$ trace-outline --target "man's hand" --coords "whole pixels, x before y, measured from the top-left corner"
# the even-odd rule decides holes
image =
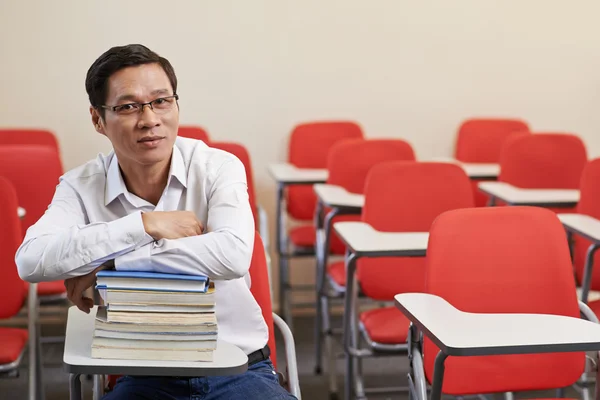
[[[195,214],[190,211],[172,211],[168,212],[150,212],[141,214],[144,226],[146,232],[156,240],[165,239],[175,239],[192,236],[196,236],[201,234],[204,228],[201,222],[197,219]]]
[[[96,282],[96,275],[99,270],[110,268],[106,265],[102,265],[91,272],[85,275],[72,278],[66,279],[64,283],[66,288],[68,299],[82,311],[89,314],[90,310],[94,305],[93,299],[83,296],[84,292]]]

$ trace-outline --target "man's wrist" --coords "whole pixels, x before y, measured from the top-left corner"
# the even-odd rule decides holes
[[[151,216],[147,213],[142,212],[141,215],[144,229],[147,234],[151,236],[154,240],[158,240],[157,236],[152,227],[151,218]]]

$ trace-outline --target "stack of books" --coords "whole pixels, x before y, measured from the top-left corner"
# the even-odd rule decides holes
[[[139,272],[109,271],[98,271],[96,286],[105,304],[99,307],[96,315],[94,336],[92,344],[92,358],[173,361],[212,361],[212,353],[216,348],[218,331],[215,310],[214,286],[206,276],[197,276]]]

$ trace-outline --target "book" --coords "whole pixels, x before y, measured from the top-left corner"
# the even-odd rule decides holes
[[[207,332],[201,333],[197,332],[191,333],[175,333],[171,332],[163,333],[131,332],[125,332],[111,331],[100,329],[95,329],[94,336],[99,337],[120,339],[139,340],[169,340],[192,341],[213,340],[217,340],[217,332]]]
[[[205,293],[209,286],[209,277],[201,275],[192,275],[170,274],[150,272],[122,271],[110,270],[102,270],[97,273],[97,280],[96,289],[103,289],[139,290],[152,291],[189,292]]]
[[[116,289],[98,288],[100,294],[105,304],[117,303],[122,304],[135,304],[142,305],[155,304],[181,306],[187,305],[202,306],[215,306],[215,296],[214,287],[212,283],[205,293],[191,292],[150,291],[138,290],[124,290]]]
[[[117,332],[124,332],[137,333],[141,332],[152,333],[194,333],[217,332],[217,323],[173,324],[175,323],[165,324],[134,323],[112,322],[108,321],[108,319],[106,307],[101,307],[98,308],[95,320],[95,329],[98,329]]]
[[[154,350],[150,351],[141,349],[130,349],[96,346],[92,345],[91,354],[91,358],[106,359],[133,360],[162,361],[177,361],[200,362],[209,362],[213,361],[213,351],[177,350]]]
[[[213,306],[178,305],[148,304],[109,303],[107,306],[108,311],[148,312],[157,313],[215,313],[215,307]]]
[[[106,321],[110,323],[150,324],[153,325],[216,325],[217,323],[216,315],[213,313],[164,313],[142,312],[112,311],[106,311]]]
[[[92,347],[101,347],[117,349],[136,349],[150,351],[171,350],[180,351],[184,350],[195,351],[211,351],[216,349],[217,344],[217,340],[189,341],[145,340],[141,341],[137,340],[133,340],[113,338],[109,338],[94,336],[92,344]]]

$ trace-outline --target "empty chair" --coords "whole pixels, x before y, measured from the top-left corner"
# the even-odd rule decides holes
[[[289,283],[289,260],[295,257],[314,257],[314,247],[316,238],[315,229],[312,223],[314,216],[316,204],[316,199],[312,185],[288,185],[285,193],[286,211],[291,218],[305,224],[293,227],[287,232],[277,223],[277,232],[280,245],[278,249],[279,263],[279,291],[280,307],[287,322],[291,324],[291,310],[295,305],[291,303],[291,297],[290,293],[296,289]],[[327,168],[327,160],[330,149],[338,142],[345,140],[363,138],[362,128],[356,123],[351,121],[322,121],[320,122],[309,122],[297,125],[291,133],[288,149],[288,162],[298,168],[323,169]]]
[[[0,220],[2,227],[0,231],[0,267],[2,279],[0,279],[0,289],[2,293],[2,300],[0,304],[0,319],[7,319],[16,316],[25,303],[27,291],[27,287],[23,285],[18,275],[14,259],[16,251],[22,240],[21,225],[16,212],[18,206],[17,195],[12,183],[5,178],[0,176]],[[35,308],[37,304],[35,300],[29,304],[29,330],[25,329],[5,327],[0,327],[0,375],[15,376],[21,363],[29,340],[31,344],[29,361],[30,399],[43,390],[37,336]]]
[[[0,175],[8,179],[16,189],[20,206],[24,208],[27,212],[21,223],[23,233],[44,214],[54,195],[56,187],[62,174],[62,166],[55,148],[45,145],[11,145],[9,146],[0,146]],[[53,282],[43,282],[37,285],[37,291],[41,304],[66,300],[66,291],[63,281],[55,281]],[[27,283],[22,283],[27,287]]]
[[[474,203],[470,180],[462,168],[454,164],[407,162],[398,161],[378,164],[369,171],[365,187],[365,202],[360,219],[377,231],[403,233],[428,232],[434,220],[442,213],[450,210],[473,207]],[[380,257],[370,258],[366,256],[356,259],[356,278],[352,273],[353,267],[336,264],[330,271],[329,279],[337,286],[345,287],[347,278],[356,279],[363,295],[377,302],[390,302],[399,293],[425,291],[425,257]],[[393,306],[372,308],[359,314],[359,326],[345,326],[344,332],[361,330],[365,345],[352,344],[352,350],[348,355],[351,369],[355,359],[407,353],[408,319]],[[344,320],[347,325],[358,310],[345,307]],[[360,373],[362,369],[357,369],[357,380],[362,380]],[[354,298],[350,303],[357,305]],[[346,292],[346,296],[353,295]]]
[[[366,140],[359,139],[341,142],[334,146],[329,153],[327,167],[329,175],[326,184],[338,186],[351,193],[358,194],[363,194],[366,179],[369,172],[375,165],[390,161],[415,161],[414,151],[408,142],[398,139],[372,139]],[[338,209],[324,211],[325,217],[322,222],[318,222],[322,227],[322,243],[318,243],[322,253],[317,255],[317,313],[315,321],[316,333],[316,371],[321,371],[321,346],[324,338],[327,346],[331,348],[331,335],[329,309],[329,298],[340,298],[343,293],[343,288],[332,287],[336,292],[330,290],[327,280],[327,271],[332,271],[344,264],[341,262],[328,266],[328,253],[343,255],[346,247],[332,231],[332,226],[335,222],[360,220],[360,216],[355,212],[351,215],[345,215],[346,211]],[[332,372],[331,365],[328,372]],[[320,220],[320,215],[315,218]]]
[[[539,133],[520,137],[511,138],[505,145],[502,151],[500,160],[501,170],[498,180],[520,188],[547,189],[579,189],[582,172],[587,162],[587,152],[584,144],[578,136],[572,134],[550,133]]]
[[[529,133],[529,127],[526,122],[516,119],[501,119],[469,119],[464,121],[459,128],[457,136],[455,151],[455,158],[460,161],[474,163],[495,163],[499,162],[502,148],[506,140],[514,135],[523,136]]]
[[[583,172],[580,187],[580,200],[577,206],[577,213],[587,215],[600,220],[600,158],[589,161]],[[574,237],[575,242],[573,258],[577,280],[580,284],[584,285],[584,271],[586,266],[592,270],[589,286],[591,290],[600,290],[600,254],[594,247],[592,258],[588,261],[588,252],[591,245],[590,241],[578,235]],[[600,300],[590,301],[589,305],[596,315],[600,315]],[[587,301],[587,293],[581,297]],[[585,264],[590,263],[589,267]]]
[[[534,207],[503,207],[457,210],[444,213],[434,223],[430,231],[426,260],[426,293],[439,297],[463,313],[509,313],[548,314],[578,318],[580,314],[572,272],[568,246],[563,228],[555,214],[546,209]],[[586,354],[581,353],[560,353],[449,357],[445,361],[442,390],[444,394],[455,396],[563,388],[574,384],[584,372]],[[420,360],[420,353],[424,356],[423,363],[412,360],[411,376],[417,380],[416,385],[426,397],[425,386],[421,379],[424,375],[431,384],[434,377],[434,365],[440,349],[427,337],[422,341],[413,335],[413,354]],[[471,335],[480,333],[464,327]],[[520,326],[512,326],[517,332]]]
[[[178,131],[178,135],[184,137],[200,140],[206,143],[210,141],[208,132],[203,128],[199,126],[190,126],[180,125]]]
[[[455,158],[460,161],[471,163],[499,163],[502,148],[506,141],[511,137],[529,135],[529,127],[527,123],[517,119],[494,118],[492,119],[469,119],[464,121],[460,126],[457,135],[455,150]],[[487,196],[479,191],[477,185],[480,180],[473,180],[472,184],[475,195],[475,202],[476,206],[485,206],[487,202]]]

